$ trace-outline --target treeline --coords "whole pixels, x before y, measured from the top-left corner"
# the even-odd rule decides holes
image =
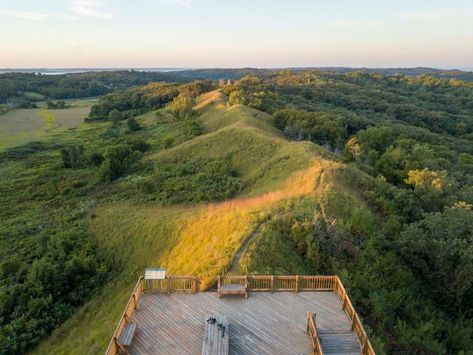
[[[151,83],[145,86],[119,91],[106,95],[100,99],[98,103],[92,107],[87,121],[105,121],[103,120],[117,121],[150,111],[151,110],[161,108],[175,99],[183,101],[184,100],[191,101],[196,97],[202,93],[208,91],[212,88],[212,83],[205,81],[196,81],[185,85],[173,83]]]
[[[0,75],[0,103],[8,101],[9,99],[21,97],[32,100],[27,93],[35,93],[49,99],[68,99],[100,96],[116,90],[160,81],[169,82],[184,82],[190,80],[180,75],[172,73],[156,72],[142,72],[130,70],[132,71],[112,71],[79,73],[55,75],[46,75],[27,73],[6,73]]]
[[[274,235],[293,235],[293,248],[306,261],[306,270],[344,274],[356,304],[372,332],[378,351],[392,353],[454,353],[473,350],[473,135],[473,84],[451,79],[440,79],[425,75],[417,77],[400,76],[388,77],[373,73],[352,73],[344,74],[314,71],[300,72],[283,71],[261,77],[249,76],[226,86],[224,90],[231,104],[245,104],[273,114],[277,126],[291,139],[313,141],[336,153],[346,162],[372,176],[371,186],[358,187],[355,175],[349,172],[346,178],[363,197],[369,209],[344,209],[352,204],[341,195],[332,195],[317,209],[319,218],[310,220],[313,209],[303,219],[296,214],[277,228]],[[338,209],[343,211],[330,217],[330,212]]]

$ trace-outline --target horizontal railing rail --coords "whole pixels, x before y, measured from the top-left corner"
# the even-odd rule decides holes
[[[191,276],[169,276],[164,279],[154,280],[144,280],[144,292],[162,292],[166,293],[177,292],[184,292],[193,293],[198,292],[199,288],[199,279],[195,277]]]
[[[336,284],[335,291],[339,297],[342,302],[342,306],[347,315],[351,321],[351,327],[356,333],[360,343],[362,349],[361,353],[364,355],[376,355],[373,348],[364,329],[360,319],[355,310],[343,285],[341,281],[337,275],[336,277]]]
[[[335,291],[336,281],[337,281],[335,276],[301,276],[297,275],[291,276],[246,276],[227,275],[223,276],[220,276],[221,285],[238,284],[244,285],[246,281],[248,286],[248,291],[266,292],[289,291],[299,292],[300,291]]]
[[[315,315],[313,312],[308,312],[307,321],[307,331],[309,334],[311,338],[313,351],[312,354],[315,355],[323,355],[323,351],[319,336],[318,335],[316,324]]]

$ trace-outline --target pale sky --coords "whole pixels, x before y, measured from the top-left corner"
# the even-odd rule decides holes
[[[67,0],[0,0],[0,68],[57,67],[175,67],[299,67],[304,66],[403,67],[425,66],[443,68],[473,69],[473,0],[399,0],[385,1],[351,0]]]

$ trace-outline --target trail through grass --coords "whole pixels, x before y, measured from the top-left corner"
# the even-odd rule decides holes
[[[200,276],[204,290],[211,286],[217,275],[230,269],[232,261],[243,244],[261,222],[269,218],[276,209],[289,205],[296,199],[308,195],[317,196],[321,193],[334,187],[332,179],[341,166],[336,157],[310,142],[289,142],[271,125],[271,116],[240,105],[229,107],[224,96],[216,91],[200,98],[196,107],[201,113],[199,119],[204,128],[204,134],[164,150],[152,150],[143,161],[159,169],[160,162],[175,159],[223,158],[231,160],[246,188],[235,198],[224,202],[195,205],[162,206],[156,203],[122,202],[110,202],[99,204],[88,220],[91,232],[95,235],[100,250],[107,254],[121,274],[103,289],[102,293],[90,301],[35,351],[42,354],[83,353],[96,353],[104,350],[136,279],[146,267],[165,267],[169,274]],[[164,133],[162,129],[153,128],[153,117],[149,114],[139,118],[149,132]],[[160,142],[157,138],[150,137],[151,142]]]

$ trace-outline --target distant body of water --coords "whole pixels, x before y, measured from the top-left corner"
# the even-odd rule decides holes
[[[0,74],[5,73],[10,73],[14,72],[19,73],[33,73],[45,75],[58,75],[74,73],[94,72],[107,71],[115,71],[132,70],[144,72],[171,72],[188,70],[193,68],[6,68],[4,69],[0,69]]]

